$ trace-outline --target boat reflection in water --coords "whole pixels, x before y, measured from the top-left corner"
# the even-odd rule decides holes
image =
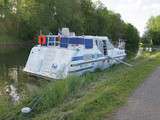
[[[8,85],[7,85],[5,89],[6,89],[6,93],[8,93],[8,95],[12,98],[10,99],[14,102],[12,103],[16,103],[19,102],[20,98],[20,94],[19,96],[16,86],[17,87],[16,85],[18,84],[18,68],[11,68],[7,71],[10,71],[8,73],[8,77],[9,77],[11,81],[12,81],[14,82],[10,84]]]
[[[45,86],[44,85],[49,81],[44,81],[38,78],[34,78],[29,76],[25,74],[24,73],[22,70],[24,67],[24,65],[27,60],[29,52],[28,48],[22,48],[14,50],[10,50],[10,48],[6,48],[7,50],[2,49],[5,51],[7,51],[7,53],[1,53],[2,50],[0,48],[0,98],[4,98],[4,99],[8,100],[14,104],[17,104],[23,100],[34,94],[41,88],[41,85]]]
[[[4,90],[6,95],[8,95],[8,96],[13,103],[13,104],[17,104],[18,103],[22,100],[26,98],[28,96],[32,95],[32,93],[34,93],[38,91],[40,86],[40,83],[38,83],[36,78],[33,78],[29,76],[23,74],[23,70],[22,72],[23,67],[19,66],[20,67],[9,68],[5,71],[8,71],[5,75],[7,79],[7,82],[6,80]]]

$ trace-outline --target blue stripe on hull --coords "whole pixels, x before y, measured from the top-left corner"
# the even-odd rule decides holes
[[[84,58],[84,56],[76,56],[78,57],[74,57],[73,56],[72,61],[77,61],[85,59]],[[92,57],[93,59],[103,57],[103,54],[94,54],[96,55],[92,55]]]
[[[93,67],[94,66],[89,66],[91,67],[88,67],[80,69],[73,71],[69,71],[69,73],[80,72],[86,70],[92,69]]]
[[[73,57],[72,60],[73,61],[83,60],[83,56],[79,56],[77,57]]]

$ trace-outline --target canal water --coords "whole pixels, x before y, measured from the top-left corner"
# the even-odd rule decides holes
[[[23,72],[23,69],[27,60],[30,50],[31,49],[26,49],[22,48],[20,49],[15,49],[17,50],[11,49],[10,51],[4,52],[0,52],[0,96],[8,96],[11,102],[15,103],[15,104],[38,91],[41,87],[43,82],[47,83],[45,82],[47,81],[41,80],[32,76],[30,76]]]

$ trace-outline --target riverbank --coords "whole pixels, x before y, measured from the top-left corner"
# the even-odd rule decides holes
[[[45,87],[40,89],[38,93],[33,95],[34,97],[30,96],[24,101],[19,105],[11,109],[7,116],[11,118],[19,119],[23,119],[23,115],[19,113],[21,107],[26,106],[33,107],[28,104],[37,96],[42,96],[41,100],[38,102],[37,106],[33,109],[32,114],[29,115],[30,119],[37,120],[65,119],[74,120],[78,119],[83,120],[91,120],[102,119],[109,115],[115,110],[126,103],[129,95],[145,80],[160,63],[160,53],[154,53],[150,54],[148,53],[135,60],[129,62],[135,66],[133,67],[128,67],[124,65],[116,65],[111,68],[104,71],[97,71],[93,73],[89,73],[81,77],[73,77],[63,80],[50,83]],[[5,113],[3,109],[2,115]]]
[[[2,55],[0,52],[0,120],[3,120],[3,117],[8,115],[11,116],[10,114],[9,114],[11,110],[12,115],[13,114],[21,108],[17,107],[21,105],[18,105],[22,103],[20,102],[29,98],[34,92],[34,95],[37,89],[37,92],[40,88],[44,87],[45,83],[47,83],[46,81],[38,80],[40,79],[33,78],[29,76],[23,72],[23,68],[28,58],[29,52],[30,54],[30,49],[21,48],[15,49],[7,49],[6,47],[7,53],[4,51]],[[15,98],[16,94],[19,98],[19,99]],[[40,83],[43,82],[43,84]]]

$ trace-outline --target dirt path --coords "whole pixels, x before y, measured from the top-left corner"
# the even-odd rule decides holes
[[[160,67],[155,71],[154,71],[152,75],[137,89],[129,99],[128,102],[128,104],[118,110],[118,112],[114,114],[112,120],[160,120]]]

